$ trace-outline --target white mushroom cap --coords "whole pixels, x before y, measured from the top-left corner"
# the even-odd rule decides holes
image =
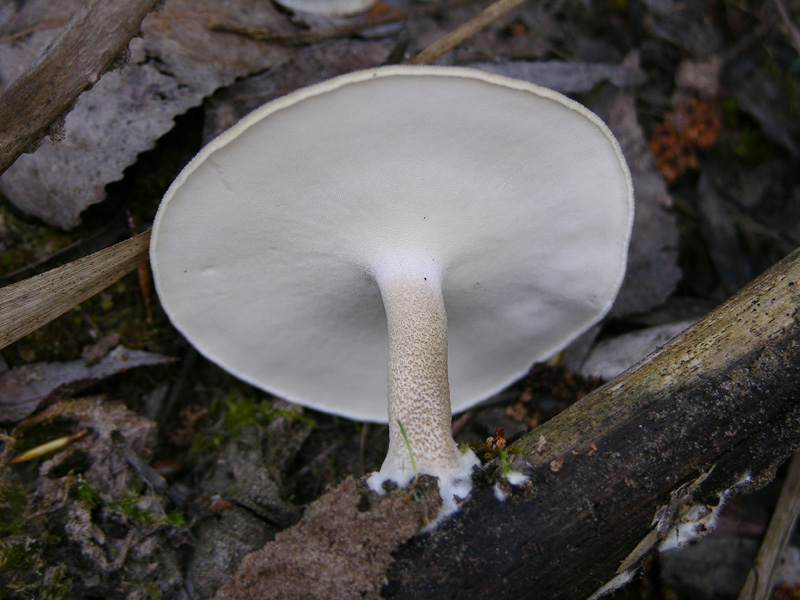
[[[523,82],[467,69],[439,67],[385,67],[342,76],[298,91],[263,106],[206,146],[178,177],[165,196],[154,223],[151,256],[157,292],[172,322],[204,355],[247,382],[305,406],[359,420],[386,422],[387,323],[376,275],[386,265],[405,265],[417,273],[438,273],[447,315],[451,400],[454,411],[469,408],[524,374],[532,361],[547,358],[600,319],[610,307],[623,278],[633,213],[631,179],[618,145],[600,119],[580,105],[552,91]]]
[[[353,15],[365,11],[377,1],[375,0],[277,0],[279,4],[294,11],[301,12],[326,17],[341,17]]]

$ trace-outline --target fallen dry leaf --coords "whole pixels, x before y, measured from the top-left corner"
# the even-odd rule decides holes
[[[291,49],[275,44],[267,44],[232,34],[212,31],[211,25],[221,22],[245,23],[279,32],[294,29],[271,3],[254,0],[167,0],[159,11],[150,14],[143,23],[142,36],[130,42],[131,55],[126,67],[105,74],[92,89],[80,96],[65,121],[65,139],[57,145],[46,141],[34,154],[21,155],[0,179],[0,190],[17,208],[52,225],[70,229],[79,224],[81,211],[105,198],[105,184],[121,179],[125,168],[135,162],[139,153],[153,147],[157,139],[172,128],[175,117],[201,102],[216,89],[230,84],[238,78],[267,68],[290,53]],[[6,88],[40,54],[81,3],[76,0],[54,3],[23,2],[14,10],[0,10],[0,88]]]
[[[138,598],[142,573],[146,573],[148,584],[163,597],[180,598],[183,585],[180,562],[181,533],[167,520],[167,513],[173,506],[160,497],[156,491],[143,483],[142,476],[130,463],[128,454],[147,457],[156,446],[157,424],[127,409],[123,402],[111,400],[101,396],[56,402],[27,420],[16,432],[24,435],[42,425],[66,423],[89,430],[89,434],[61,451],[44,458],[39,465],[28,498],[30,520],[25,535],[42,547],[57,533],[59,557],[57,561],[71,584],[71,597]],[[135,581],[130,587],[135,592],[114,594],[107,592],[108,581],[118,582]]]
[[[348,72],[380,66],[392,50],[392,44],[381,41],[336,40],[321,43],[299,50],[267,71],[241,80],[214,95],[208,102],[205,114],[203,140],[209,140],[226,130],[251,111],[265,103],[290,92]]]
[[[40,405],[57,397],[68,395],[91,384],[132,368],[172,363],[174,358],[146,352],[128,349],[122,346],[118,346],[98,362],[88,365],[82,360],[60,363],[37,363],[14,368],[0,376],[0,422],[16,422],[33,413]]]
[[[589,100],[588,107],[598,114],[607,124],[619,142],[631,172],[635,196],[636,208],[626,275],[621,289],[610,314],[615,317],[645,312],[663,303],[673,292],[681,277],[681,272],[678,266],[678,230],[672,208],[673,202],[648,150],[644,135],[637,119],[634,94],[630,91],[607,87]]]

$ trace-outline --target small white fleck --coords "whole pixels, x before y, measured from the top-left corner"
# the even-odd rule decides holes
[[[529,481],[529,477],[517,471],[511,471],[504,474],[504,476],[512,486],[520,486]]]
[[[499,502],[503,502],[507,498],[509,494],[502,489],[498,482],[493,487],[495,497]]]

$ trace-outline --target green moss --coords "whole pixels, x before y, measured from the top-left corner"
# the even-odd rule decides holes
[[[796,79],[800,68],[800,62],[796,59],[786,68],[774,61],[769,61],[764,65],[767,75],[773,80],[777,87],[780,95],[780,101],[789,116],[796,118],[800,115],[800,90]]]
[[[80,235],[74,232],[66,233],[55,228],[36,222],[28,222],[16,217],[6,206],[0,204],[0,274],[12,273],[25,268],[38,261],[44,259],[79,239]],[[30,276],[32,272],[21,275],[21,277]]]
[[[139,503],[141,496],[133,493],[130,493],[121,498],[104,503],[104,506],[108,509],[122,514],[135,523],[146,526],[156,526],[179,527],[186,522],[181,514],[176,512],[168,514],[160,511],[152,510],[140,507]]]
[[[17,479],[6,480],[0,491],[0,600],[7,598],[59,598],[60,585],[66,584],[62,577],[56,589],[51,589],[43,577],[47,566],[42,556],[45,549],[53,544],[54,537],[38,530],[41,519],[33,518],[29,492]]]
[[[773,154],[772,147],[761,131],[760,127],[749,118],[740,108],[738,100],[734,97],[729,97],[724,100],[722,104],[724,125],[726,130],[733,134],[729,139],[728,148],[724,148],[723,152],[732,153],[731,159],[752,165],[760,164],[770,159]]]
[[[72,578],[67,576],[66,568],[62,563],[45,570],[45,574],[43,580],[38,586],[39,588],[34,597],[44,600],[58,600],[67,597],[72,588]]]
[[[148,598],[155,600],[160,600],[162,597],[161,591],[155,583],[149,580],[145,580],[140,582],[141,588],[144,592]]]
[[[43,552],[46,547],[54,547],[61,541],[49,536],[34,539],[28,536],[13,536],[15,537],[0,541],[0,600],[8,598],[35,598],[39,600],[56,600],[67,597],[72,588],[72,579],[68,576],[63,564],[48,566],[43,559]]]
[[[208,420],[213,420],[214,415],[222,415],[217,420],[216,424],[196,434],[192,442],[191,453],[201,453],[210,449],[217,448],[235,436],[246,427],[255,426],[265,427],[277,418],[282,417],[307,425],[315,425],[313,420],[296,411],[284,408],[276,408],[270,399],[246,395],[237,389],[230,392],[221,400],[212,402],[208,411]]]
[[[183,513],[177,510],[164,514],[165,522],[169,525],[176,528],[183,528],[186,524],[186,519]]]
[[[283,417],[288,419],[293,422],[305,425],[313,426],[317,423],[314,420],[295,410],[278,408],[274,408],[272,412],[273,419],[279,417]]]
[[[76,500],[85,504],[92,508],[97,504],[100,498],[100,495],[98,491],[82,477],[78,477],[76,485],[74,489],[74,496]]]
[[[97,489],[81,477],[78,477],[77,484],[74,489],[74,499],[85,504],[90,508],[101,507],[123,515],[133,523],[148,526],[163,526],[180,528],[185,525],[185,518],[181,512],[177,511],[169,513],[143,508],[139,504],[141,495],[131,492],[120,498],[109,500],[104,499]]]
[[[29,538],[23,536],[7,541],[0,541],[0,576],[6,573],[24,568],[30,563],[35,560],[39,553],[38,544]]]
[[[29,495],[27,490],[18,480],[13,480],[4,485],[0,490],[0,536],[4,538],[7,536],[22,533],[28,511],[28,499]]]
[[[245,427],[256,424],[265,425],[269,424],[273,420],[272,411],[272,403],[268,400],[260,400],[250,397],[242,396],[237,392],[233,392],[225,398],[225,425],[226,429],[232,432],[238,431]]]
[[[53,533],[54,521],[43,515],[36,517],[26,489],[17,482],[11,482],[4,487],[0,505],[0,600],[14,600],[32,598],[39,600],[56,600],[69,597],[74,583],[64,563],[54,562],[53,557],[58,556],[57,549],[62,546],[63,538]],[[79,475],[70,490],[70,502],[83,504],[91,510],[112,511],[124,516],[129,526],[134,527],[138,525],[149,528],[154,526],[181,527],[186,523],[183,515],[178,512],[165,514],[159,510],[142,508],[139,494],[131,492],[120,498],[106,499],[101,492]],[[160,598],[160,590],[154,585],[146,590],[149,597]],[[136,589],[144,589],[137,582]]]
[[[159,514],[147,509],[143,509],[139,505],[140,496],[137,494],[129,493],[121,498],[103,503],[105,507],[112,511],[117,512],[125,516],[132,521],[139,524],[148,526],[152,525],[161,524],[165,521]]]
[[[523,453],[524,450],[515,446],[511,447],[507,446],[500,450],[494,447],[481,443],[479,447],[475,449],[479,454],[483,454],[484,460],[500,460],[500,470],[503,476],[507,476],[511,471],[510,456]]]

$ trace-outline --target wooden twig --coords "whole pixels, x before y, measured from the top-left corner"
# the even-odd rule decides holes
[[[88,0],[77,12],[41,55],[0,97],[0,173],[2,173],[24,152],[33,150],[50,129],[62,120],[80,94],[93,86],[100,77],[126,48],[130,40],[139,31],[142,21],[159,0],[132,0],[125,2],[114,0]]]
[[[66,21],[43,21],[31,27],[16,31],[6,36],[0,37],[0,44],[7,44],[28,36],[38,31],[60,27],[66,26]]]
[[[796,52],[800,55],[800,31],[796,25],[792,21],[782,1],[783,0],[774,0],[784,26],[787,30],[787,34]]]
[[[772,595],[777,566],[793,532],[800,512],[800,454],[795,454],[791,460],[778,502],[761,546],[745,583],[739,595],[737,600],[769,600]]]
[[[467,40],[502,16],[521,5],[528,0],[498,0],[483,11],[425,49],[412,59],[408,64],[429,64],[444,54]]]
[[[114,283],[138,267],[142,260],[146,260],[150,235],[148,231],[120,243],[78,260],[33,277],[0,289],[0,349],[37,329]]]

